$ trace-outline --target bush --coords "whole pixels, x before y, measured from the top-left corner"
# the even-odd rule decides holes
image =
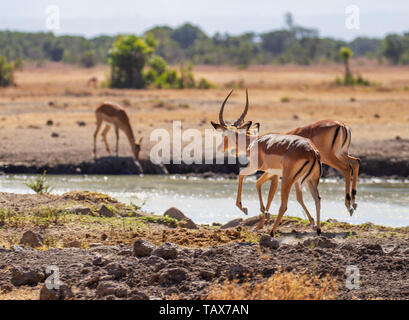
[[[0,56],[0,87],[6,87],[14,84],[14,73],[15,67],[13,63],[9,62],[8,61],[6,57]]]
[[[95,66],[97,62],[97,58],[94,50],[90,50],[86,51],[80,61],[81,65],[86,68],[90,68]]]
[[[221,284],[215,284],[210,288],[210,292],[206,299],[211,300],[326,300],[335,299],[337,291],[336,279],[333,279],[328,276],[321,279],[317,276],[310,276],[306,274],[297,274],[293,272],[282,272],[279,269],[273,276],[268,279],[253,285],[246,281],[240,285],[237,280],[227,281]]]
[[[215,88],[215,85],[214,85],[206,79],[205,78],[201,78],[199,81],[198,85],[197,86],[198,89],[208,89]]]
[[[145,38],[138,37],[134,35],[130,35],[128,36],[121,36],[114,43],[112,48],[109,53],[109,62],[111,66],[111,75],[110,86],[114,88],[133,88],[137,89],[144,88],[146,84],[144,75],[143,74],[143,70],[149,58],[153,54],[156,44],[154,38],[148,34]]]
[[[27,182],[25,182],[26,187],[27,186],[38,194],[40,194],[49,193],[51,190],[51,188],[46,180],[46,171],[43,171],[43,174]]]

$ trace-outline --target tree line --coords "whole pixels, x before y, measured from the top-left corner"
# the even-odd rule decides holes
[[[383,39],[359,37],[350,42],[329,38],[321,38],[317,30],[294,25],[291,18],[287,18],[287,25],[282,29],[264,33],[246,33],[239,35],[233,35],[217,33],[211,37],[198,27],[188,23],[175,28],[164,26],[154,27],[141,36],[151,34],[158,43],[155,53],[171,64],[189,63],[196,64],[215,64],[240,65],[282,63],[310,64],[320,62],[333,61],[340,62],[339,49],[345,46],[351,48],[357,58],[364,56],[385,60],[394,64],[409,64],[409,33],[388,35]],[[47,60],[78,64],[87,67],[91,67],[98,63],[107,64],[109,60],[109,50],[119,36],[101,36],[90,39],[79,36],[56,36],[51,33],[32,33],[5,31],[0,31],[0,56],[4,56],[10,61],[21,59],[42,63]]]

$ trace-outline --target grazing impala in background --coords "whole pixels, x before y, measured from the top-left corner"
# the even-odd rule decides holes
[[[235,149],[236,154],[245,153],[249,160],[248,166],[241,170],[239,174],[236,205],[247,215],[247,208],[243,208],[241,199],[243,178],[260,170],[265,172],[258,180],[256,184],[260,203],[260,210],[264,214],[258,228],[263,227],[267,212],[265,209],[262,198],[261,187],[267,180],[272,180],[268,200],[270,204],[278,184],[278,176],[282,176],[281,195],[281,204],[278,216],[271,231],[273,237],[287,208],[288,198],[292,185],[295,184],[297,199],[305,211],[312,227],[315,228],[314,221],[304,203],[302,196],[302,185],[306,182],[315,201],[317,225],[316,229],[318,236],[321,232],[320,219],[320,198],[318,190],[318,186],[321,173],[321,165],[319,153],[310,140],[296,135],[272,134],[258,135],[258,123],[253,129],[251,121],[243,123],[248,110],[248,94],[246,89],[246,104],[243,114],[231,125],[226,124],[223,118],[223,111],[226,103],[232,92],[227,96],[222,105],[219,114],[219,123],[210,122],[214,128],[223,132],[224,151]],[[232,148],[232,141],[236,141],[245,140],[245,144],[234,143]]]
[[[140,146],[142,138],[137,142],[135,140],[132,128],[130,123],[129,118],[124,108],[117,104],[112,102],[105,102],[96,108],[95,112],[96,118],[96,129],[94,135],[94,155],[96,158],[96,141],[98,133],[103,122],[105,121],[107,124],[105,128],[102,132],[102,136],[106,147],[107,152],[111,154],[111,153],[106,137],[107,134],[110,129],[110,124],[114,125],[116,136],[116,155],[118,155],[119,130],[122,130],[128,138],[131,148],[136,160],[139,160]]]

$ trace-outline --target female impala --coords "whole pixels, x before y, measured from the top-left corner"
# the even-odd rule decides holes
[[[104,121],[110,124],[114,125],[116,136],[116,154],[118,157],[119,128],[126,134],[132,149],[134,155],[136,160],[139,160],[139,153],[141,148],[140,146],[142,138],[137,142],[135,140],[132,128],[130,123],[129,118],[125,110],[119,105],[115,103],[111,102],[105,102],[95,109],[96,121],[97,121],[96,128],[94,135],[94,155],[96,158],[96,139],[101,126]],[[103,129],[102,135],[106,148],[107,152],[111,154],[111,153],[106,136],[109,130],[110,130],[110,126],[107,124],[104,130]]]
[[[311,225],[314,230],[314,221],[304,203],[302,196],[302,185],[306,182],[315,201],[317,225],[316,231],[319,236],[321,232],[320,219],[320,198],[318,190],[318,186],[321,173],[321,164],[318,151],[309,139],[294,135],[270,134],[258,136],[258,123],[255,130],[251,128],[252,122],[243,123],[248,109],[248,94],[246,89],[246,105],[243,114],[231,126],[225,123],[223,117],[223,109],[231,93],[227,96],[222,105],[219,114],[220,125],[211,121],[214,128],[223,132],[224,141],[224,151],[235,148],[236,154],[245,152],[249,160],[248,166],[239,172],[238,191],[236,205],[247,215],[247,209],[242,206],[241,196],[243,180],[246,176],[261,171],[265,172],[256,182],[260,204],[260,209],[264,215],[259,227],[264,224],[266,212],[261,193],[261,186],[270,179],[278,183],[278,176],[282,175],[281,198],[281,204],[278,216],[274,223],[271,233],[273,237],[287,208],[289,193],[293,184],[295,184],[298,201],[306,212]],[[275,190],[270,187],[269,200],[274,194]],[[245,140],[245,144],[237,142]],[[235,142],[231,148],[231,141]]]
[[[345,205],[351,216],[357,207],[357,203],[355,202],[357,181],[360,165],[360,159],[349,155],[349,147],[351,143],[351,132],[349,128],[339,121],[329,120],[324,120],[297,128],[287,133],[304,137],[310,139],[317,148],[320,154],[322,163],[324,163],[338,170],[344,174],[345,180]],[[352,189],[351,191],[351,172],[353,176]]]

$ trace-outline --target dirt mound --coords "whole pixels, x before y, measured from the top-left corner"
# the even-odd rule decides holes
[[[132,246],[100,246],[87,250],[72,248],[37,251],[16,247],[9,249],[0,249],[0,268],[2,275],[0,282],[0,288],[9,295],[14,290],[19,290],[22,284],[41,287],[46,276],[45,271],[51,264],[59,268],[60,279],[71,288],[75,299],[167,299],[177,297],[183,299],[200,299],[206,296],[213,281],[223,281],[227,279],[247,279],[251,282],[256,282],[272,275],[279,267],[286,271],[305,272],[309,274],[329,274],[338,279],[338,299],[362,299],[381,298],[392,299],[407,298],[409,291],[405,280],[409,275],[409,269],[406,262],[409,257],[409,251],[406,242],[397,240],[387,243],[395,249],[387,253],[382,249],[385,243],[373,240],[358,240],[354,239],[341,244],[331,239],[334,245],[314,247],[304,241],[290,245],[282,243],[278,249],[260,249],[257,244],[243,243],[235,243],[203,249],[180,248],[175,245],[168,244],[156,250],[163,252],[171,249],[172,253],[163,258],[155,254],[143,257],[132,256]],[[345,285],[347,266],[357,266],[360,272],[360,289],[349,290]]]

